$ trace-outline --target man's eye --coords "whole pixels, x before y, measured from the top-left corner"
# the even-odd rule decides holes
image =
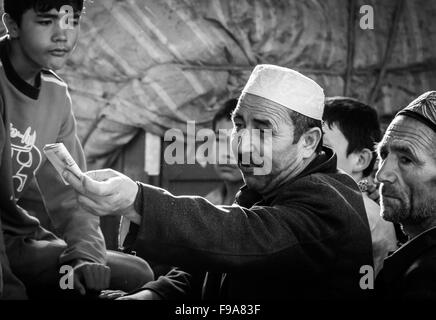
[[[258,129],[261,135],[263,136],[266,134],[264,133],[271,132],[271,128],[270,130],[268,127],[261,127]]]
[[[234,124],[236,129],[238,129],[242,128],[243,124],[242,126],[242,123],[236,123]]]
[[[263,128],[259,129],[260,131],[260,135],[263,139],[267,133],[268,134],[272,133],[272,130],[268,128]]]
[[[408,164],[412,163],[412,159],[411,161],[409,158],[402,156],[399,159],[400,163],[405,165],[409,165]]]

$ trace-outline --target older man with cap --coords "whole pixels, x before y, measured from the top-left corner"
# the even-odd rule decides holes
[[[234,125],[232,143],[245,183],[232,206],[216,206],[201,197],[174,196],[165,190],[133,181],[121,174],[110,170],[90,172],[83,176],[80,181],[67,171],[64,176],[78,192],[78,199],[82,206],[92,213],[100,216],[110,214],[124,215],[140,226],[135,248],[141,255],[156,261],[166,261],[170,264],[226,273],[221,282],[220,297],[232,299],[349,299],[366,297],[369,292],[361,289],[361,268],[372,264],[371,237],[362,197],[356,184],[350,176],[337,171],[336,157],[331,149],[322,147],[321,122],[324,104],[323,89],[312,80],[293,70],[271,65],[258,65],[252,73],[239,99],[238,105],[233,114]]]
[[[385,259],[384,266],[376,280],[376,291],[383,297],[390,299],[429,299],[436,300],[436,91],[431,91],[423,94],[398,113],[388,128],[379,146],[380,166],[376,177],[381,183],[381,203],[382,217],[388,221],[399,223],[410,239],[402,247]]]

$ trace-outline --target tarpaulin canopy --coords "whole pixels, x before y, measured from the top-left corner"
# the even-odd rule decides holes
[[[215,111],[224,100],[238,95],[254,66],[259,63],[271,63],[299,70],[316,81],[324,88],[326,95],[349,95],[374,104],[381,114],[389,114],[404,106],[420,93],[436,87],[436,3],[423,0],[310,0],[306,1],[284,0],[103,0],[87,2],[78,46],[67,66],[59,74],[69,85],[78,122],[79,133],[89,160],[103,159],[128,142],[139,128],[161,136],[171,127],[186,130],[186,120],[195,120],[199,126],[208,125]],[[364,5],[372,6],[374,13],[374,29],[362,29],[359,23],[362,16],[358,9]]]

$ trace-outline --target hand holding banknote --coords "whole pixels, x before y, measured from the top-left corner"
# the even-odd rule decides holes
[[[67,167],[76,177],[80,178],[83,174],[81,170],[74,160],[70,153],[68,151],[63,143],[55,143],[53,144],[48,144],[44,146],[43,151],[47,158],[61,177],[64,183],[68,185],[68,182],[63,179],[62,174]]]
[[[97,216],[114,215],[122,215],[134,222],[139,224],[141,219],[134,207],[134,203],[138,190],[138,185],[128,177],[116,171],[109,169],[90,171],[83,174],[79,178],[68,166],[63,173],[63,177],[77,192],[79,204],[87,211]]]

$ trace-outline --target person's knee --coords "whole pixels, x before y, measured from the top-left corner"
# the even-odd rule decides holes
[[[146,283],[154,280],[154,274],[150,266],[146,261],[139,257],[126,254],[127,258],[126,257],[126,261],[128,265],[128,270],[126,271],[130,271],[132,276],[139,281]]]
[[[152,269],[146,261],[138,257],[114,251],[108,251],[107,257],[108,265],[111,269],[111,281],[110,288],[126,291],[126,292],[134,290],[142,286],[148,282],[154,280],[154,275]]]

